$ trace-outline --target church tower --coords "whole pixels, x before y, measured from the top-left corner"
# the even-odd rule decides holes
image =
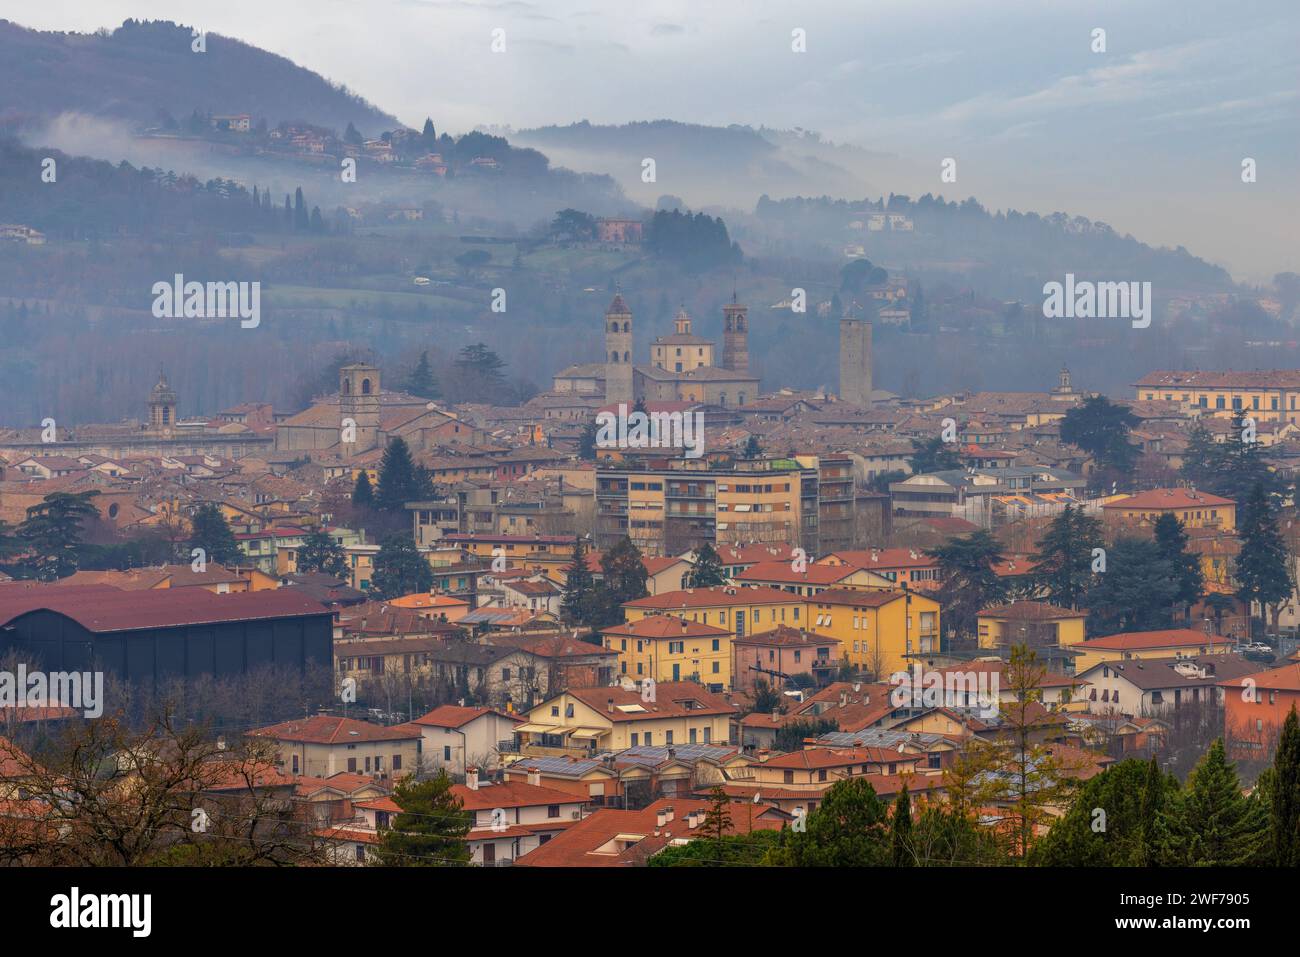
[[[171,435],[175,427],[177,396],[171,388],[165,375],[160,368],[159,380],[151,392],[148,404],[149,410],[149,428],[152,432],[165,435]]]
[[[723,306],[724,318],[724,329],[722,367],[729,370],[739,372],[747,372],[749,368],[749,361],[747,339],[747,306],[737,303],[734,291],[733,301]]]
[[[632,349],[632,315],[619,290],[615,295],[605,314],[605,352],[606,356],[605,383],[606,403],[625,402],[629,404],[635,402]]]
[[[340,367],[339,374],[340,442],[347,454],[354,454],[375,448],[379,442],[380,408],[379,392],[380,386],[380,373],[377,367],[367,364],[357,363]],[[355,441],[349,442],[343,440],[350,436],[349,425],[344,423],[344,419],[351,419],[355,426]]]
[[[872,379],[872,323],[868,320],[845,316],[840,319],[839,398],[845,403],[869,409],[871,405]]]

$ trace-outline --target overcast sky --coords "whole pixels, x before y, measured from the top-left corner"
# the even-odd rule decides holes
[[[1300,3],[1294,0],[1114,0],[869,0],[538,0],[0,0],[0,14],[29,27],[85,31],[115,26],[127,17],[176,20],[267,48],[349,87],[412,126],[431,115],[439,130],[463,131],[478,125],[531,126],[580,120],[609,123],[665,118],[691,122],[813,128],[828,138],[900,155],[915,172],[889,190],[975,197],[989,206],[1086,215],[1151,243],[1180,246],[1229,268],[1240,281],[1263,281],[1281,269],[1300,271],[1300,55]],[[939,163],[945,156],[958,159],[957,185],[939,183]],[[1257,160],[1258,182],[1241,183],[1242,158]],[[806,30],[807,53],[791,52],[791,30]],[[1091,51],[1093,29],[1106,30],[1106,53]],[[495,28],[505,30],[506,52],[489,50]]]

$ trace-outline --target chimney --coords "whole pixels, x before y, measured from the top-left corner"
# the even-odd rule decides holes
[[[657,812],[656,819],[656,827],[662,829],[668,820],[667,811],[662,809]]]
[[[664,808],[663,812],[665,816],[665,823],[670,822],[674,819],[674,807],[669,806]]]
[[[839,695],[839,707],[842,708],[846,707],[848,697],[847,692],[841,691]]]
[[[695,829],[699,823],[699,819],[698,812],[694,811],[688,815],[687,820],[688,829]]]
[[[536,768],[530,768],[527,775],[527,784],[534,786],[541,786],[541,777],[540,770]]]
[[[479,769],[476,767],[468,767],[466,770],[466,784],[467,788],[473,791],[477,791],[479,786]]]
[[[765,749],[757,751],[757,755],[760,763],[766,763],[770,756],[770,752]]]
[[[607,699],[607,713],[614,713],[614,700],[612,697]]]

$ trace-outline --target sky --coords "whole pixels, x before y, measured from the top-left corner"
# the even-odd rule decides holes
[[[1084,215],[1156,245],[1180,246],[1228,268],[1238,281],[1262,283],[1281,270],[1300,271],[1300,4],[1293,0],[1102,0],[838,0],[488,0],[0,0],[0,15],[33,28],[86,31],[115,26],[127,18],[174,20],[261,46],[338,81],[412,126],[431,116],[439,130],[661,119],[817,130],[823,137],[900,157],[889,191],[978,198],[985,206]],[[957,183],[939,181],[943,159],[956,159]],[[1256,161],[1256,183],[1242,183],[1241,166],[1246,157]],[[504,52],[492,52],[494,30],[504,31]],[[804,31],[805,53],[792,50],[795,30]],[[1094,51],[1096,30],[1105,30],[1105,52]]]

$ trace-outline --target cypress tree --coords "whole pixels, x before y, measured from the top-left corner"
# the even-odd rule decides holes
[[[1300,867],[1300,724],[1294,704],[1284,722],[1274,759],[1269,804],[1269,819],[1273,861],[1276,866],[1289,867]]]
[[[910,867],[916,864],[912,841],[913,826],[910,797],[905,784],[894,804],[891,823],[892,861],[894,867]]]

